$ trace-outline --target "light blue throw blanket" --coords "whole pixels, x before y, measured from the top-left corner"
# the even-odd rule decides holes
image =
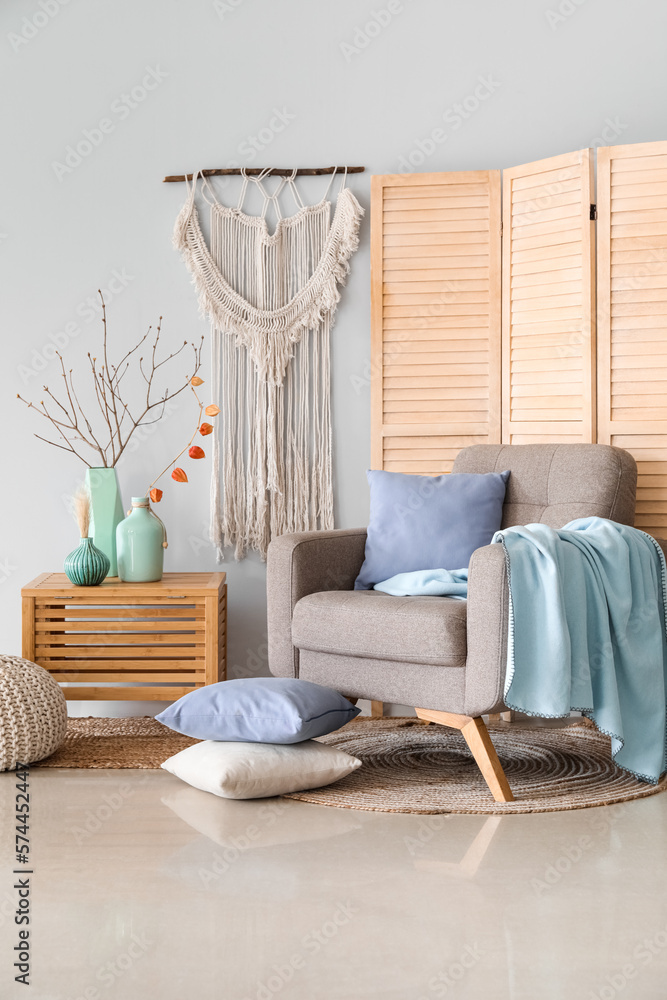
[[[514,527],[495,533],[493,541],[504,544],[510,585],[510,615],[507,670],[504,699],[507,706],[537,717],[563,717],[573,710],[585,712],[601,731],[611,736],[612,754],[617,764],[642,779],[656,784],[666,767],[667,714],[667,645],[665,631],[666,579],[665,557],[655,540],[638,529],[595,517],[574,520],[558,531],[541,524]]]
[[[444,569],[434,569],[401,573],[375,585],[373,589],[378,590],[393,596],[448,596],[459,599],[465,599],[467,594],[468,568],[449,571]]]
[[[601,518],[592,517],[572,521],[559,531],[542,524],[512,527],[494,534],[493,542],[504,544],[510,589],[510,613],[507,668],[504,699],[507,706],[536,717],[566,717],[572,710],[585,712],[601,731],[611,736],[612,755],[618,765],[642,779],[655,784],[667,767],[667,644],[665,626],[667,599],[667,576],[664,553],[651,537],[636,529]],[[434,570],[400,574],[374,587],[393,595],[435,595],[465,597],[467,589],[467,570]]]

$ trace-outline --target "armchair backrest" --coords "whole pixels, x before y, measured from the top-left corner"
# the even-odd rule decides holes
[[[451,470],[455,473],[479,473],[511,471],[505,502],[502,527],[540,522],[558,529],[574,518],[598,516],[630,525],[634,525],[637,472],[635,459],[626,450],[602,444],[568,444],[550,443],[523,445],[476,445],[464,448],[458,455]]]

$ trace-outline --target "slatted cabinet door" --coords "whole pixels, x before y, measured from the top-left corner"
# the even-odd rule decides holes
[[[372,468],[428,475],[450,472],[456,454],[467,444],[500,442],[500,171],[464,172],[374,176],[372,180],[371,223],[372,323]]]
[[[599,441],[628,449],[638,462],[636,526],[654,535],[667,536],[667,141],[602,148],[598,150],[598,319],[599,341]]]
[[[503,442],[524,444],[556,441],[570,443],[595,441],[596,404],[594,238],[591,211],[593,180],[591,151],[586,149],[503,170],[503,324],[502,345]]]

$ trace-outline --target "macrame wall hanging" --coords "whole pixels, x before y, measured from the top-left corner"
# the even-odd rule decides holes
[[[210,247],[204,239],[196,206],[197,174],[193,175],[187,199],[175,223],[174,242],[192,275],[201,309],[211,321],[213,392],[221,413],[215,429],[211,495],[211,538],[221,559],[223,546],[233,545],[238,560],[251,548],[265,556],[271,537],[287,532],[333,528],[332,445],[330,406],[330,331],[351,256],[358,247],[358,231],[363,210],[343,179],[332,217],[328,196],[335,174],[321,202],[304,206],[295,183],[296,170],[283,178],[271,195],[262,184],[271,168],[254,176],[243,173],[241,196],[236,208],[220,204],[201,170],[201,195],[210,208]],[[261,217],[245,214],[243,205],[249,181],[257,184],[265,200]],[[282,219],[278,199],[286,185],[296,203],[296,214]],[[271,204],[279,220],[271,235],[265,217]]]

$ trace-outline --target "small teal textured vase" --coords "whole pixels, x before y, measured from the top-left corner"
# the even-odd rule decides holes
[[[64,571],[70,581],[77,586],[92,586],[99,585],[109,573],[109,559],[103,552],[94,545],[91,537],[81,538],[80,545],[67,556],[64,565]]]
[[[129,515],[117,526],[116,539],[119,578],[126,582],[148,582],[159,581],[163,574],[164,549],[166,548],[166,531],[161,521],[151,509],[148,497],[132,497],[132,509]]]
[[[106,555],[110,563],[108,575],[117,576],[116,533],[117,525],[123,520],[124,514],[115,468],[94,467],[86,470],[86,485],[89,491],[91,500],[91,510],[90,533],[95,545]]]

